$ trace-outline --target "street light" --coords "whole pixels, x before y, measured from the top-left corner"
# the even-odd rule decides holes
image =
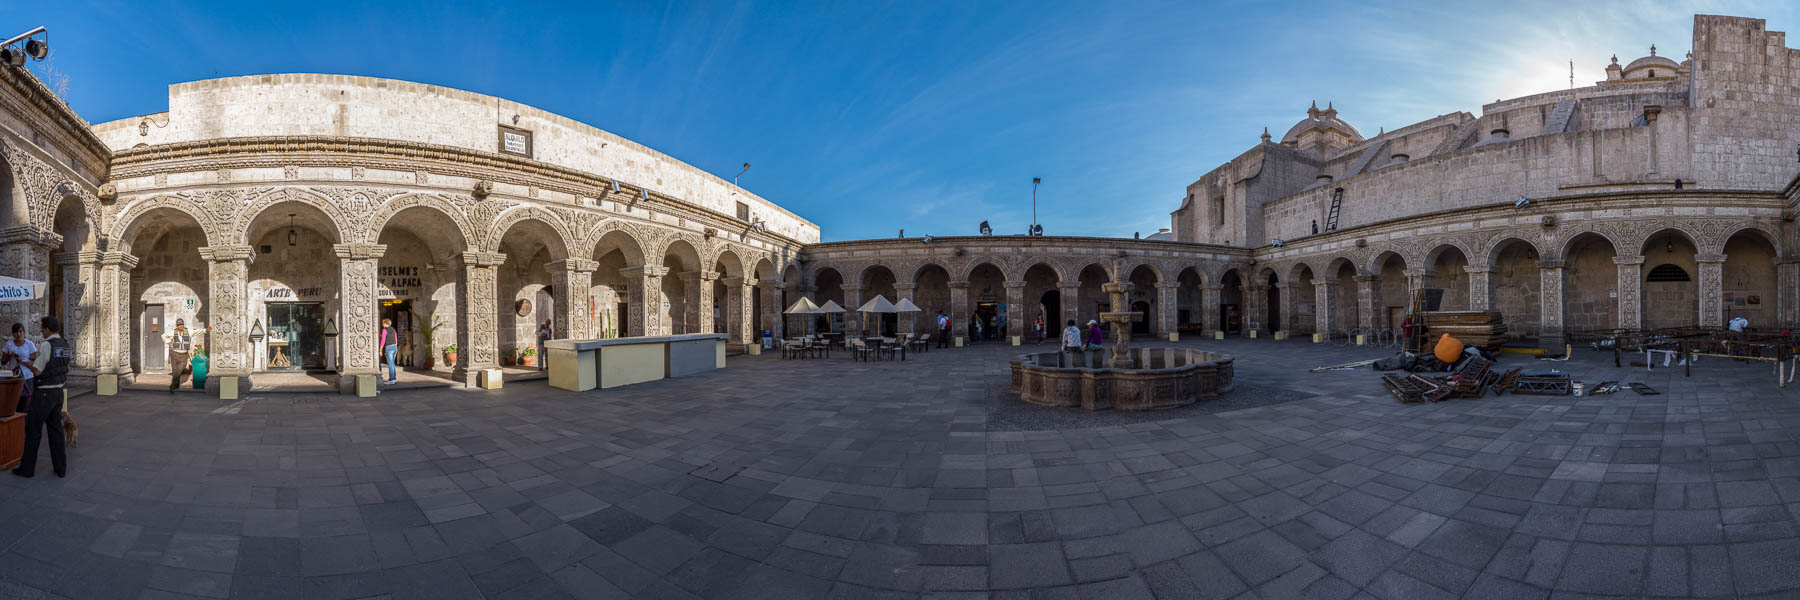
[[[1032,179],[1033,185],[1032,195],[1033,203],[1033,220],[1031,229],[1028,232],[1029,235],[1035,235],[1042,236],[1041,228],[1038,224],[1037,215],[1036,191],[1038,186],[1041,182],[1041,178],[1035,177]]]
[[[39,39],[33,36],[42,36],[47,38],[46,27],[40,26],[0,43],[0,62],[16,67],[25,65],[26,59],[43,60],[48,56],[48,48],[47,39]],[[23,40],[23,46],[18,45]]]

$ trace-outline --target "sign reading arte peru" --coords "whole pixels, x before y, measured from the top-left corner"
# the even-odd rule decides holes
[[[293,299],[304,298],[316,298],[322,295],[322,288],[315,287],[294,289],[284,287],[270,288],[267,293],[267,298],[271,300]]]

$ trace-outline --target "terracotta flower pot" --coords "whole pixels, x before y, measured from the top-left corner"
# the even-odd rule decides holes
[[[447,366],[455,366],[457,363],[457,353],[452,352],[448,352],[444,354],[445,361]]]

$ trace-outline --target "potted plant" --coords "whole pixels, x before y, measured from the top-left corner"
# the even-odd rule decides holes
[[[426,348],[434,347],[435,334],[441,325],[436,320],[434,314],[420,318],[417,312],[409,310],[412,314],[412,320],[417,328]],[[428,370],[434,368],[434,357],[427,352],[424,366]],[[453,353],[454,349],[447,349],[448,353]]]
[[[456,344],[450,344],[444,347],[443,352],[444,358],[447,366],[454,366],[457,362],[457,354],[458,348]]]
[[[500,354],[500,362],[502,366],[513,366],[515,363],[516,351],[512,349],[502,350]]]
[[[535,358],[537,354],[537,348],[526,348],[520,352],[520,364],[523,366],[535,366]]]

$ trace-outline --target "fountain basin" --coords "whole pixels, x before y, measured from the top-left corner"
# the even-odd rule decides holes
[[[1106,352],[1096,351],[1071,354],[1058,352],[1025,354],[1011,363],[1011,391],[1024,401],[1045,406],[1078,407],[1088,410],[1153,410],[1174,408],[1216,398],[1233,389],[1234,359],[1228,355],[1184,348],[1164,347],[1131,349],[1131,368],[1108,368]]]

